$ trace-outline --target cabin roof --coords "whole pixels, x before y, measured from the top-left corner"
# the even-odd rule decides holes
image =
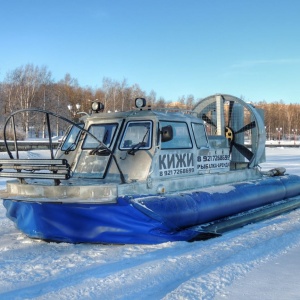
[[[106,120],[110,119],[139,118],[139,119],[144,118],[152,118],[150,119],[156,118],[159,120],[166,120],[181,121],[185,121],[203,122],[201,119],[197,118],[195,113],[190,112],[186,111],[178,111],[166,108],[167,109],[151,110],[147,109],[143,110],[135,110],[124,112],[119,112],[99,113],[95,113],[89,116],[85,116],[81,119],[84,120],[89,119],[95,122],[97,119],[101,120],[106,119]]]

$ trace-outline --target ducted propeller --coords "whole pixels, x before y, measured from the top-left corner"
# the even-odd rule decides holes
[[[230,149],[230,154],[232,153],[233,147],[238,150],[238,152],[244,156],[244,157],[250,161],[253,157],[254,153],[251,151],[244,145],[236,142],[238,136],[236,135],[244,133],[256,127],[256,125],[255,121],[253,121],[245,125],[241,128],[235,131],[232,124],[233,124],[232,119],[234,108],[235,102],[233,101],[229,101],[228,114],[228,118],[227,125],[225,129],[225,135],[229,141]]]
[[[229,143],[229,149],[231,156],[231,160],[235,162],[248,162],[248,166],[255,166],[264,159],[265,133],[263,120],[259,112],[251,105],[236,97],[228,95],[213,95],[202,100],[195,106],[194,111],[198,113],[199,117],[208,124],[208,135],[225,135]]]

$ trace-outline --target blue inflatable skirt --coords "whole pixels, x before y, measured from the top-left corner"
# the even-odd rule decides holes
[[[189,228],[191,227],[213,221],[245,211],[299,195],[300,191],[300,177],[295,175],[288,176],[275,177],[244,183],[220,186],[215,189],[203,189],[196,191],[171,194],[144,196],[129,196],[119,197],[116,204],[55,203],[51,202],[26,201],[15,199],[4,199],[3,203],[7,211],[8,218],[15,222],[17,228],[30,237],[50,241],[76,243],[152,244],[161,243],[169,241],[190,241],[200,233]]]

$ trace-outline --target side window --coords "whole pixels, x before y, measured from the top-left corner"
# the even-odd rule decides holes
[[[196,123],[192,123],[192,128],[194,136],[196,142],[197,148],[206,147],[208,146],[208,142],[205,129],[203,124]]]
[[[77,143],[78,143],[81,131],[80,128],[76,127],[77,126],[72,126],[69,130],[68,132],[61,148],[62,151],[73,151],[76,149]],[[80,124],[76,124],[78,125],[82,128],[85,125],[82,123]]]
[[[173,132],[173,139],[169,141],[163,142],[162,141],[161,148],[164,149],[190,149],[192,148],[192,144],[187,124],[184,122],[174,122],[164,121],[159,123],[161,128],[165,126],[172,126]]]
[[[152,146],[152,122],[150,121],[129,121],[126,126],[121,142],[120,147],[121,150],[126,150],[131,149],[135,146],[136,146],[140,145],[139,149],[150,149]]]
[[[107,147],[110,147],[117,128],[117,124],[94,124],[89,127],[88,131],[92,134],[99,140],[103,142]],[[99,146],[99,142],[89,135],[86,135],[82,148],[83,149],[93,149]]]

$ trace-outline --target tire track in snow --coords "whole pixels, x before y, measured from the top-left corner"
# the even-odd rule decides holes
[[[277,256],[294,245],[300,243],[300,211],[296,211],[289,214],[246,227],[226,234],[222,237],[203,242],[188,243],[182,242],[170,243],[154,246],[140,246],[135,248],[141,251],[132,257],[128,257],[135,246],[126,245],[116,248],[107,246],[111,257],[116,256],[114,261],[106,263],[100,263],[79,269],[73,269],[71,274],[60,274],[42,282],[27,283],[25,287],[9,292],[0,294],[2,298],[11,299],[19,297],[26,298],[49,299],[78,299],[82,298],[105,299],[142,299],[162,299],[180,299],[184,298],[195,299],[211,299],[219,291],[236,279],[264,262]],[[127,255],[123,254],[127,251]]]
[[[284,253],[300,245],[300,231],[299,220],[298,224],[292,228],[289,228],[290,231],[283,229],[276,230],[276,225],[270,225],[262,230],[258,230],[260,236],[263,235],[266,229],[271,229],[273,233],[261,239],[257,244],[249,245],[250,247],[237,252],[233,255],[222,261],[217,265],[212,266],[206,273],[202,273],[195,276],[189,280],[181,283],[178,287],[174,289],[162,299],[170,300],[186,298],[191,299],[212,299],[228,286],[232,284],[235,280],[245,276],[248,272],[261,265],[271,260],[273,260]],[[251,231],[247,234],[251,235]]]

